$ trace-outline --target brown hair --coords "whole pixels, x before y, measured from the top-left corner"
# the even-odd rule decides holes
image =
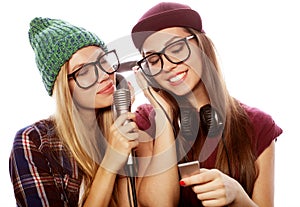
[[[249,196],[252,196],[254,184],[257,176],[257,170],[255,164],[255,158],[251,141],[252,135],[253,137],[252,126],[248,116],[243,108],[237,100],[230,96],[221,73],[217,59],[215,47],[210,39],[203,33],[201,33],[193,29],[187,29],[188,32],[192,34],[196,34],[199,47],[202,52],[203,73],[201,79],[205,84],[206,91],[214,91],[208,95],[210,95],[210,100],[216,108],[224,112],[223,117],[225,117],[225,125],[223,133],[223,142],[219,141],[218,152],[215,167],[228,175],[231,171],[233,177],[241,184]],[[184,147],[186,138],[180,137],[178,121],[180,117],[179,107],[172,95],[168,92],[160,89],[159,93],[167,99],[172,108],[174,115],[173,125],[176,131],[179,140],[178,153],[180,154],[186,152]],[[199,155],[199,148],[203,144],[205,137],[201,136],[196,139],[196,140],[190,151],[192,153],[191,157],[185,157],[190,161],[198,159]],[[217,75],[210,75],[213,73]]]

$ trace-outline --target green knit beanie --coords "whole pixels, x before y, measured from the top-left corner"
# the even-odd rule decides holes
[[[42,18],[38,17],[33,19],[30,23],[29,36],[29,40],[32,47],[35,53],[35,58],[37,66],[41,74],[44,85],[49,95],[52,96],[53,91],[53,87],[57,76],[61,68],[71,57],[76,51],[86,46],[92,46],[92,45],[101,47],[104,51],[108,51],[103,41],[99,39],[99,37],[83,28],[72,25],[67,22],[58,19]]]

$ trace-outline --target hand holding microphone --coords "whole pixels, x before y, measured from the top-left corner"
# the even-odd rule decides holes
[[[111,137],[109,141],[110,146],[120,153],[126,156],[130,154],[132,149],[136,147],[137,147],[138,143],[137,139],[139,134],[138,133],[137,126],[135,122],[129,121],[135,118],[135,114],[128,112],[125,113],[120,115],[116,120],[111,128],[110,132],[111,136]]]
[[[115,120],[114,124],[110,128],[107,148],[105,154],[101,163],[101,167],[102,167],[111,172],[115,173],[119,173],[120,171],[126,163],[128,159],[129,154],[131,154],[132,149],[136,148],[138,145],[137,137],[138,139],[137,125],[133,122],[127,121],[134,118],[136,116],[132,113],[124,113]],[[123,124],[127,122],[127,124]]]
[[[127,134],[124,134],[128,139],[136,142],[138,141],[134,141],[138,138],[137,128],[136,124],[134,122],[128,121],[131,119],[126,119],[122,118],[125,113],[126,116],[131,109],[131,97],[130,90],[126,88],[122,88],[117,90],[116,90],[113,96],[114,100],[114,105],[116,113],[116,115],[119,119],[116,120],[115,125],[116,126],[120,129],[120,132],[124,132]],[[134,152],[132,149],[127,161],[127,168],[129,176],[132,177],[134,176],[134,159],[133,161]]]
[[[110,135],[107,140],[108,142],[107,149],[102,161],[101,164],[102,167],[114,173],[118,173],[120,169],[124,166],[128,159],[128,156],[132,154],[132,150],[139,145],[137,139],[139,135],[137,126],[135,122],[129,121],[135,118],[135,114],[129,112],[130,110],[130,91],[129,94],[129,103],[128,100],[128,92],[124,92],[123,90],[130,90],[126,89],[120,89],[115,91],[114,98],[114,106],[116,114],[116,119],[114,123],[110,128],[109,135]]]
[[[114,100],[114,104],[117,116],[118,117],[128,114],[131,108],[131,99],[130,90],[126,88],[123,88],[116,90],[113,96]],[[130,182],[131,186],[131,193],[133,201],[134,207],[138,206],[137,201],[135,185],[135,180],[136,172],[135,167],[136,167],[134,159],[134,152],[132,149],[131,152],[128,157],[127,164],[125,168],[129,177]],[[131,127],[126,127],[129,125],[133,126],[133,123],[136,129],[136,124],[133,122],[128,121],[128,119],[124,121],[122,126],[118,126],[121,128],[126,128],[126,133],[130,135],[129,138],[135,138],[132,140],[136,140],[138,137],[138,133]],[[116,124],[119,124],[116,120]],[[121,121],[123,121],[123,120],[122,118]]]

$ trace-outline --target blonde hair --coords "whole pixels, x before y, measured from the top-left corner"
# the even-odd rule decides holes
[[[95,110],[95,114],[99,127],[97,132],[91,135],[90,131],[86,128],[75,103],[74,103],[68,82],[67,75],[68,62],[63,65],[55,83],[53,94],[56,100],[56,112],[54,118],[58,136],[70,154],[69,155],[75,159],[83,173],[83,179],[82,183],[84,191],[79,201],[79,206],[82,206],[88,195],[93,181],[100,163],[104,154],[106,147],[106,141],[105,137],[109,136],[108,130],[113,122],[111,108],[99,109]],[[116,206],[116,189],[115,187],[111,204],[111,206]]]

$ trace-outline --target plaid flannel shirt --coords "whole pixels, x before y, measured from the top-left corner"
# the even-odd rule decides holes
[[[53,122],[50,118],[46,120],[42,120],[17,132],[14,140],[13,147],[9,160],[11,181],[12,181],[17,206],[22,207],[28,206],[33,207],[46,207],[78,206],[79,192],[82,179],[82,174],[75,160],[69,156],[67,152],[58,138],[55,130]]]

